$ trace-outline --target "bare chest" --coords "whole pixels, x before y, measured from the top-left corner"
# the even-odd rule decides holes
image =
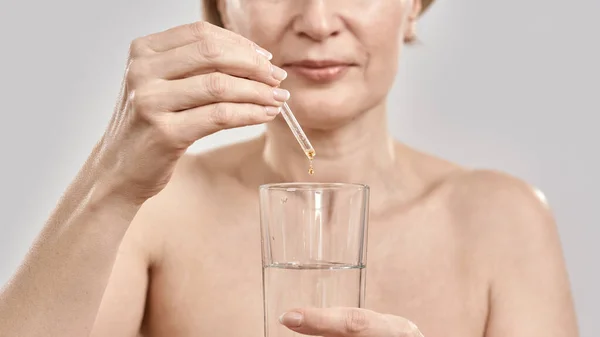
[[[230,336],[263,337],[263,320],[261,252],[258,214],[250,206],[246,211],[234,212],[219,211],[209,218],[211,223],[197,226],[194,220],[203,216],[186,217],[190,223],[180,223],[166,242],[163,261],[152,272],[145,324],[148,336],[195,336],[218,337]],[[459,236],[444,216],[416,211],[373,219],[370,223],[367,264],[366,307],[378,312],[403,316],[415,322],[422,330],[425,336],[482,336],[487,314],[487,285],[475,265],[470,264],[469,254]]]

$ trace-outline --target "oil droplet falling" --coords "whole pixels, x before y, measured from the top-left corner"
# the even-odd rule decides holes
[[[308,156],[309,160],[309,167],[308,172],[310,175],[314,175],[313,160],[313,159],[315,155],[315,151],[314,150],[310,150],[305,154]]]

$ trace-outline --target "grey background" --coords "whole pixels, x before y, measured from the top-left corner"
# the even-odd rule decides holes
[[[395,136],[412,145],[466,165],[504,170],[534,184],[545,193],[556,214],[575,296],[582,336],[591,337],[600,335],[600,317],[596,308],[600,299],[599,246],[598,242],[600,173],[598,124],[600,79],[599,0],[531,0],[525,1],[439,0],[419,25],[421,44],[406,51],[398,78],[390,98],[390,126]],[[159,1],[155,0],[104,1],[43,0],[17,1],[0,1],[0,112],[2,116],[0,182],[0,284],[5,283],[17,266],[61,194],[76,173],[108,122],[120,83],[129,42],[135,37],[199,19],[200,0]],[[257,135],[262,126],[218,133],[195,144],[190,151],[196,151]]]

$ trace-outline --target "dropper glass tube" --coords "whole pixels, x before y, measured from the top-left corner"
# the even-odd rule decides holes
[[[308,158],[311,162],[316,153],[313,147],[296,119],[287,103],[284,103],[282,107],[281,114],[291,130],[300,145]]]

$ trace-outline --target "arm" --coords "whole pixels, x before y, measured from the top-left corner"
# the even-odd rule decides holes
[[[95,174],[90,160],[83,168],[75,181],[68,189],[19,269],[0,294],[0,331],[7,336],[86,336],[93,322],[109,277],[118,247],[127,229],[139,206],[111,193]]]
[[[140,333],[146,305],[146,296],[149,291],[151,268],[160,261],[165,229],[164,224],[170,222],[171,207],[178,199],[178,191],[172,187],[180,184],[180,170],[176,169],[172,179],[163,191],[145,202],[136,215],[129,228],[118,250],[115,263],[91,332],[90,337],[135,337]],[[185,165],[179,164],[178,168]]]
[[[455,193],[452,198],[456,213],[460,215],[468,234],[467,241],[473,250],[472,254],[479,269],[487,276],[489,299],[489,310],[485,333],[485,337],[531,337],[535,336],[556,337],[574,337],[578,335],[576,320],[565,263],[563,259],[556,225],[551,212],[542,194],[524,182],[502,173],[486,171],[475,171],[460,177],[455,184]]]
[[[514,186],[513,193],[502,195],[497,201],[506,206],[505,212],[497,215],[496,220],[500,221],[493,246],[496,246],[490,293],[491,305],[486,337],[525,337],[540,336],[573,337],[578,336],[578,330],[568,277],[562,253],[556,226],[550,211],[538,193],[523,184]]]
[[[91,332],[90,337],[104,337],[108,336],[121,337],[133,337],[138,336],[143,318],[148,284],[148,269],[151,264],[148,243],[143,241],[148,237],[138,224],[147,225],[148,218],[141,213],[141,217],[136,217],[125,237],[118,251],[115,263]],[[139,212],[144,214],[144,209]]]
[[[260,124],[273,120],[279,112],[279,108],[289,97],[289,93],[278,87],[287,74],[270,62],[271,55],[251,41],[224,29],[202,22],[177,27],[137,39],[131,44],[130,57],[120,98],[106,132],[76,180],[66,193],[21,267],[0,295],[0,332],[9,336],[87,336],[92,328],[120,244],[141,204],[161,191],[169,182],[177,162],[189,146],[199,139],[223,129]],[[113,287],[109,287],[105,306],[109,309],[121,282],[135,276],[134,282],[144,282],[140,259],[132,255],[119,261]],[[131,274],[119,273],[132,264],[138,266]],[[102,312],[99,319],[102,323],[106,316]],[[131,314],[137,317],[139,309]]]

